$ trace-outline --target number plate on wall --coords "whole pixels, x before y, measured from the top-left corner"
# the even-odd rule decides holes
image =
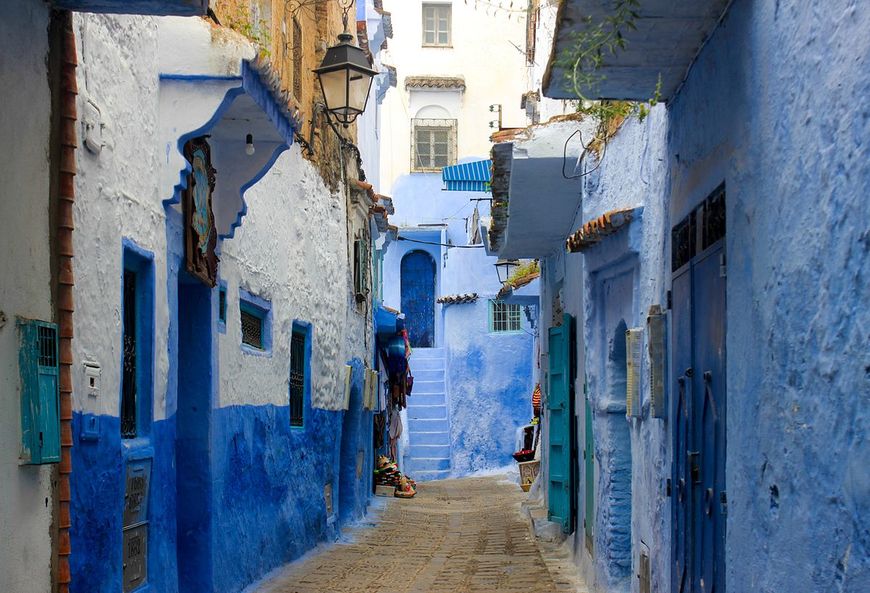
[[[147,521],[148,499],[151,465],[151,460],[130,461],[127,466],[125,485],[125,504],[123,520],[123,527],[127,528]]]
[[[128,461],[124,489],[125,501],[123,519],[123,543],[122,564],[123,592],[127,593],[135,590],[147,582],[148,546],[148,508],[151,459]]]

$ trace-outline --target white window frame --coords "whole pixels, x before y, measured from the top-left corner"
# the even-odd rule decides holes
[[[489,331],[492,333],[517,333],[522,331],[521,308],[520,304],[507,303],[496,300],[489,300]]]
[[[448,3],[431,3],[427,2],[422,4],[422,47],[452,47],[452,4]],[[440,41],[442,34],[446,34],[446,41]],[[446,28],[441,28],[442,21],[446,22]],[[431,34],[431,41],[427,41],[427,34]]]
[[[416,118],[412,120],[411,133],[411,153],[412,157],[411,170],[417,172],[437,172],[446,166],[450,166],[456,163],[457,137],[457,119],[422,119]],[[442,165],[435,162],[435,132],[447,132],[446,162]],[[421,153],[418,149],[418,132],[428,132],[428,149],[426,153]]]

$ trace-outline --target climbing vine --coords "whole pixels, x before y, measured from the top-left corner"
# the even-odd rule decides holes
[[[626,48],[626,32],[637,30],[637,22],[639,18],[640,0],[614,0],[612,13],[596,20],[591,16],[584,17],[583,28],[572,35],[570,46],[558,58],[557,65],[567,72],[566,86],[579,98],[578,112],[595,118],[597,122],[595,135],[585,148],[600,155],[607,143],[627,118],[635,116],[642,122],[660,99],[661,81],[660,75],[652,98],[645,102],[588,99],[586,93],[591,89],[595,89],[605,76],[600,72],[606,58],[615,55]]]

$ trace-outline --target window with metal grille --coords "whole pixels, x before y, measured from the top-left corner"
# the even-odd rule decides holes
[[[724,237],[726,232],[726,207],[725,200],[726,194],[725,185],[723,184],[715,190],[699,205],[673,228],[671,232],[672,252],[672,272],[677,270],[688,263],[691,259]]]
[[[448,47],[451,45],[451,4],[446,4],[424,3],[422,6],[422,31],[423,29],[422,42],[423,46]]]
[[[292,59],[293,93],[296,98],[301,100],[302,94],[302,72],[303,48],[302,29],[297,18],[292,18]]]
[[[262,350],[264,349],[263,334],[263,318],[248,310],[241,310],[240,314],[242,335],[242,343],[255,348]]]
[[[55,328],[41,325],[38,328],[38,337],[37,337],[39,352],[39,357],[38,362],[39,366],[49,367],[53,368],[57,366],[57,333]]]
[[[309,349],[308,338],[309,334],[306,328],[299,324],[294,322],[291,339],[290,350],[290,367],[289,394],[290,422],[291,426],[303,426],[304,420],[304,402],[306,386],[308,379],[308,353]]]
[[[497,333],[521,331],[520,306],[517,304],[504,303],[500,301],[491,300],[489,309],[490,317],[490,331]]]
[[[136,329],[137,301],[136,297],[137,289],[137,273],[131,270],[125,270],[123,279],[123,360],[121,415],[120,419],[122,438],[135,438],[137,433],[136,412],[137,382],[137,342]]]
[[[354,244],[354,288],[355,298],[358,303],[364,302],[369,292],[368,280],[370,264],[368,244],[365,239],[355,239]]]
[[[227,300],[227,290],[226,286],[220,286],[219,291],[219,322],[226,324]]]
[[[412,171],[438,171],[447,166],[455,164],[456,160],[457,132],[457,122],[453,119],[424,119],[414,118],[412,122]]]

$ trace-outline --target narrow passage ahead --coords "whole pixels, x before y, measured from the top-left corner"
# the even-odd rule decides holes
[[[517,486],[494,477],[436,481],[418,484],[418,495],[412,499],[385,499],[384,507],[373,512],[373,526],[360,527],[350,532],[349,543],[338,543],[326,550],[289,565],[256,589],[255,593],[475,593],[491,592],[544,593],[564,591],[585,593],[586,589],[573,572],[566,553],[559,548],[536,542],[521,508],[525,495]]]

